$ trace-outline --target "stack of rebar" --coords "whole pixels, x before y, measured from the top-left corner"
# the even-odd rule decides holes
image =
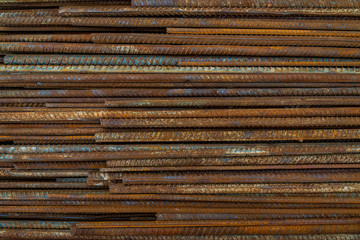
[[[0,0],[0,239],[77,240],[357,240],[360,236],[360,0],[67,0]]]

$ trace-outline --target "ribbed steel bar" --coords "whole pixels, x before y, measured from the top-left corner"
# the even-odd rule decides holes
[[[92,169],[96,169],[105,168],[106,166],[106,162],[104,161],[76,161],[72,162],[20,162],[14,163],[14,167],[17,169],[24,169],[47,170],[51,169],[52,171],[58,169],[87,169],[85,170]]]
[[[227,74],[242,73],[247,74],[260,73],[297,74],[307,74],[311,73],[314,74],[318,73],[351,74],[359,74],[359,67],[220,67],[212,66],[205,67],[191,66],[185,67],[187,66],[113,66],[79,65],[0,65],[0,71],[7,73],[54,73],[58,72],[71,73],[78,73],[82,72],[87,73],[139,73],[148,73],[165,74],[176,73],[220,73]]]
[[[94,65],[117,66],[271,66],[298,66],[300,67],[305,66],[315,67],[319,66],[338,67],[359,67],[360,63],[359,59],[348,59],[344,58],[340,59],[330,58],[299,58],[269,57],[232,57],[210,56],[196,56],[192,57],[184,56],[149,56],[143,55],[127,56],[95,55],[5,55],[4,60],[4,64],[15,65]]]
[[[67,222],[47,221],[31,221],[11,220],[1,220],[0,223],[0,228],[3,229],[70,229],[70,225],[76,222]]]
[[[17,182],[11,181],[13,182],[7,181],[1,181],[0,184],[0,188],[5,189],[57,189],[82,189],[91,188],[95,188],[98,186],[90,186],[85,183],[71,183],[53,182],[37,181],[39,182],[31,181],[24,182],[22,181]]]
[[[297,118],[212,118],[208,119],[202,118],[194,118],[170,119],[172,118],[164,119],[113,119],[101,119],[101,125],[106,128],[304,128],[321,127],[328,128],[348,126],[360,126],[360,118],[356,117],[321,117],[305,118],[299,117]]]
[[[3,42],[65,42],[74,43],[78,42],[83,43],[88,43],[92,42],[92,38],[94,38],[89,34],[25,34],[16,34],[10,35],[0,35],[0,41]],[[1,12],[0,15],[1,17]]]
[[[48,178],[69,177],[87,177],[89,172],[90,171],[78,170],[61,170],[43,171],[39,171],[39,170],[35,171],[29,170],[31,171],[24,170],[4,169],[0,169],[0,177],[5,178],[3,177],[16,178]]]
[[[324,154],[322,155],[294,155],[251,157],[204,157],[195,158],[191,157],[185,158],[173,158],[151,159],[129,159],[107,160],[107,166],[112,168],[117,167],[128,167],[132,168],[141,167],[143,168],[148,167],[171,167],[204,166],[215,166],[220,168],[220,166],[229,166],[233,167],[238,166],[257,166],[265,165],[268,167],[271,165],[280,166],[280,164],[287,165],[298,165],[307,164],[311,165],[320,164],[350,164],[356,164],[360,163],[360,156],[357,154]]]
[[[95,133],[95,141],[98,142],[214,142],[231,141],[235,142],[248,141],[298,141],[300,142],[312,140],[330,140],[334,139],[339,140],[343,140],[360,139],[360,129],[312,129],[308,130],[162,130],[132,131],[110,132]],[[10,137],[11,140],[14,137]]]
[[[330,0],[320,1],[322,0],[303,1],[285,0],[287,1],[275,0],[253,0],[249,1],[243,0],[229,0],[225,1],[215,0],[198,1],[184,0],[175,0],[171,1],[161,0],[132,0],[132,6],[143,7],[218,7],[222,7],[259,8],[360,8],[360,2],[356,0],[339,0],[335,2]]]
[[[342,193],[355,193],[360,191],[360,183],[300,183],[258,184],[260,183],[252,184],[180,184],[138,185],[127,185],[116,183],[109,183],[110,192],[119,194],[136,193],[159,194],[230,194],[253,193],[267,193],[271,194],[282,193],[335,193],[333,192]]]
[[[0,82],[63,82],[104,83],[108,82],[113,83],[117,83],[121,82],[128,83],[360,83],[360,74],[348,74],[344,73],[340,74],[332,73],[302,73],[304,74],[294,73],[283,74],[275,73],[255,73],[251,74],[245,73],[237,73],[224,75],[224,74],[205,73],[201,74],[194,73],[186,74],[148,74],[144,73],[138,74],[134,73],[130,74],[92,74],[76,73],[68,74],[60,73],[48,74],[44,73],[18,74],[6,74],[0,75]]]
[[[32,144],[57,144],[72,143],[74,144],[79,143],[77,144],[86,143],[94,143],[95,141],[95,137],[90,135],[91,136],[82,135],[80,136],[1,136],[0,142],[15,141],[13,142]]]
[[[319,208],[311,209],[313,208],[285,209],[276,209],[258,208],[260,209],[252,208],[192,208],[152,207],[136,207],[130,208],[127,206],[123,207],[111,206],[13,206],[10,208],[7,206],[0,206],[0,213],[70,213],[74,214],[83,213],[89,213],[93,214],[98,213],[143,213],[166,212],[173,213],[177,212],[184,213],[197,213],[201,212],[206,213],[232,213],[255,214],[263,213],[264,214],[352,214],[359,215],[359,208]]]
[[[125,194],[127,195],[105,193],[98,190],[94,192],[79,190],[30,190],[26,191],[22,190],[1,190],[0,193],[4,201],[5,200],[65,200],[76,200],[81,201],[85,200],[92,201],[96,200],[109,201],[174,201],[185,202],[189,201],[200,202],[234,202],[257,203],[306,203],[310,204],[314,203],[321,204],[359,204],[359,198],[348,196],[349,197],[341,196],[331,196],[323,197],[326,195],[320,196],[307,196],[305,199],[302,194],[301,197],[297,196],[288,196],[284,197],[280,196],[262,195],[256,195],[256,197],[248,195],[184,195],[162,194]]]
[[[304,30],[282,29],[257,29],[235,28],[200,28],[202,27],[194,28],[177,28],[167,27],[166,32],[170,34],[186,34],[193,35],[191,34],[202,35],[268,35],[291,36],[315,36],[338,37],[360,37],[360,32],[356,31],[335,31],[313,30]]]
[[[321,208],[326,209],[333,208],[337,209],[348,208],[352,209],[357,207],[357,204],[313,204],[315,203],[308,204],[304,203],[299,204],[273,203],[236,203],[204,202],[183,202],[175,201],[177,202],[157,201],[119,201],[98,201],[100,200],[93,201],[81,200],[83,201],[71,200],[0,200],[0,206],[4,206],[8,205],[15,206],[23,206],[27,205],[34,206],[72,206],[76,205],[81,206],[86,206],[93,207],[98,205],[116,207],[143,208],[147,207],[152,208],[168,207],[183,208],[198,208],[202,209],[207,208],[217,209],[228,208],[261,208],[276,209],[307,208],[312,209]]]
[[[71,5],[76,4],[74,5],[93,4],[101,5],[104,4],[115,4],[113,3],[122,4],[130,4],[130,1],[122,0],[102,0],[98,1],[92,0],[3,0],[1,1],[0,2],[0,7],[31,7],[33,6],[38,7],[42,7],[57,6],[66,4],[67,5]]]
[[[291,88],[298,87],[296,88],[327,87],[360,87],[360,84],[356,83],[286,83],[200,83],[164,83],[160,82],[148,83],[115,83],[107,82],[103,83],[83,82],[63,82],[65,83],[59,82],[58,83],[52,82],[39,82],[35,83],[29,82],[0,82],[0,87],[13,88],[20,88],[43,89],[83,89],[106,88],[243,88],[241,87],[250,88],[284,88],[288,87]],[[104,104],[88,103],[83,103],[83,105],[80,103],[74,104],[74,107],[104,107]],[[68,105],[64,103],[64,106]]]
[[[0,231],[0,236],[6,238],[23,240],[21,239],[48,240],[118,240],[128,240],[130,236],[76,236],[72,235],[70,231],[60,230],[39,230],[33,229],[29,230],[17,229],[8,229]],[[340,240],[344,239],[351,240],[356,240],[358,235],[356,234],[325,234],[321,235],[254,235],[216,235],[202,236],[201,238],[205,240],[273,240],[326,240]],[[171,236],[131,236],[131,239],[138,240],[195,240],[199,238],[199,236],[186,236],[175,235]]]
[[[0,51],[8,53],[64,53],[93,54],[124,54],[129,55],[133,54],[156,55],[228,55],[237,56],[235,55],[246,56],[292,56],[315,57],[328,57],[351,58],[360,58],[360,50],[355,48],[354,49],[329,47],[306,47],[284,46],[275,46],[270,48],[265,46],[241,46],[219,45],[185,45],[180,48],[180,47],[173,45],[129,44],[130,45],[118,44],[100,44],[78,43],[50,43],[46,42],[42,43],[32,42],[0,42]]]
[[[252,165],[230,166],[181,166],[183,167],[175,166],[153,167],[127,167],[113,168],[109,169],[105,168],[100,169],[102,175],[104,175],[104,179],[122,180],[122,172],[157,172],[192,171],[246,171],[269,170],[293,170],[316,169],[325,169],[329,170],[334,169],[341,169],[345,170],[358,169],[360,166],[360,164],[327,164],[295,165],[285,164],[283,165]]]
[[[329,220],[330,224],[326,224],[326,221],[307,221],[303,220],[303,224],[291,225],[290,223],[282,225],[280,224],[281,220],[278,222],[269,220],[267,224],[260,225],[256,225],[257,221],[253,220],[249,225],[241,221],[237,221],[238,224],[228,221],[208,221],[208,224],[198,221],[195,225],[195,221],[191,222],[183,223],[180,221],[176,224],[173,222],[159,222],[150,227],[146,227],[143,225],[136,226],[135,222],[128,224],[119,222],[118,224],[108,222],[80,223],[75,224],[71,226],[71,232],[77,235],[108,235],[112,236],[123,235],[153,235],[157,234],[162,235],[201,235],[249,234],[278,234],[282,235],[287,234],[315,234],[319,232],[330,234],[349,233],[359,233],[360,231],[358,224],[343,224],[338,220],[338,224]],[[321,223],[323,224],[317,224],[317,222]]]
[[[305,182],[357,182],[360,176],[360,172],[356,170],[348,170],[294,170],[256,171],[196,171],[174,172],[125,172],[122,175],[121,179],[123,184],[127,185],[146,184],[181,184],[214,183],[287,183],[296,182],[300,183]],[[118,180],[110,178],[109,180]]]
[[[360,104],[358,97],[337,97],[339,96],[327,97],[316,96],[310,97],[288,97],[262,97],[260,102],[258,97],[245,97],[237,98],[233,97],[225,98],[216,97],[190,98],[185,97],[181,98],[142,98],[144,99],[139,98],[133,99],[123,98],[112,101],[110,100],[105,100],[104,106],[114,108],[125,108],[129,107],[133,108],[148,107],[158,108],[167,107],[176,108],[180,107],[182,108],[217,107],[219,108],[224,107],[259,107],[282,106],[356,106]],[[159,119],[155,119],[152,121],[162,121]],[[137,121],[141,121],[139,118]]]
[[[4,10],[0,11],[0,17],[36,17],[53,16],[57,16],[60,14],[58,9],[54,8],[56,9],[29,9],[23,10],[25,9],[19,10]]]
[[[273,109],[269,108],[261,109],[213,109],[185,110],[181,109],[177,110],[106,110],[108,111],[92,109],[94,111],[63,111],[59,112],[53,111],[45,112],[20,112],[0,113],[0,122],[7,122],[11,123],[18,122],[33,122],[66,121],[74,121],[79,120],[83,121],[103,119],[115,119],[120,118],[122,119],[133,118],[211,118],[248,117],[315,117],[360,116],[360,109],[356,107],[343,107],[341,108],[303,108]]]
[[[92,33],[95,32],[117,32],[115,33],[122,32],[127,32],[125,33],[134,32],[142,32],[145,30],[150,33],[164,33],[166,30],[163,28],[150,28],[152,29],[146,28],[120,28],[92,27],[82,27],[60,26],[54,26],[46,27],[48,26],[28,27],[24,26],[14,27],[8,27],[0,26],[0,32],[7,32],[12,34],[15,32],[25,32],[34,33],[32,32],[43,33],[52,32],[59,33],[57,32],[64,33],[73,33],[77,34],[80,32]]]
[[[276,219],[290,218],[291,219],[306,219],[313,218],[313,216],[304,214],[294,215],[285,215],[257,214],[253,214],[249,215],[245,214],[222,214],[200,213],[159,213],[155,216],[157,216],[157,221],[191,221],[214,220],[247,220]],[[323,214],[325,215],[316,215],[315,219],[316,218],[331,218],[331,215]],[[353,217],[350,215],[335,215],[340,218],[343,217],[345,218],[348,217]]]
[[[5,160],[30,161],[57,161],[76,160],[81,161],[86,159],[90,161],[113,159],[122,159],[135,158],[139,159],[154,158],[198,157],[257,156],[287,155],[328,154],[353,153],[358,153],[360,146],[358,142],[344,142],[330,143],[279,143],[257,144],[146,144],[112,145],[60,145],[18,146],[4,145],[0,146],[0,153],[9,155],[2,158]],[[59,159],[54,158],[58,153]]]
[[[145,16],[177,16],[181,17],[198,16],[206,17],[213,16],[213,17],[220,16],[237,16],[241,17],[244,15],[250,15],[261,16],[265,15],[278,16],[296,16],[300,15],[311,16],[344,16],[342,17],[356,16],[360,15],[359,10],[355,8],[339,8],[335,9],[331,8],[285,8],[239,8],[209,7],[204,7],[200,8],[194,7],[139,7],[117,6],[60,6],[59,13],[63,16],[73,16],[77,17],[81,16],[94,17],[98,17]]]
[[[156,17],[148,18],[136,17],[132,18],[124,17],[119,17],[115,18],[107,17],[98,18],[94,17],[58,17],[24,17],[4,18],[0,19],[0,24],[4,26],[20,27],[55,26],[89,27],[145,27],[164,28],[169,27],[192,28],[234,28],[257,29],[290,29],[313,30],[326,30],[349,31],[360,31],[360,24],[357,20],[311,19],[270,19],[266,18],[262,19],[246,18],[162,18]]]
[[[103,130],[100,128],[47,128],[30,128],[32,127],[26,128],[21,128],[20,126],[17,128],[1,128],[0,126],[0,135],[5,136],[45,136],[43,135],[50,136],[59,136],[64,135],[75,136],[80,135],[78,136],[94,134],[98,132],[101,132]]]
[[[319,37],[311,36],[266,36],[268,37],[254,35],[250,36],[216,35],[195,35],[173,34],[150,34],[132,33],[128,34],[124,33],[120,34],[112,33],[92,33],[92,40],[96,43],[106,43],[149,44],[164,44],[183,45],[187,44],[206,45],[229,45],[260,46],[311,46],[344,47],[358,47],[360,44],[356,38],[350,37],[329,37],[323,36]],[[8,40],[7,41],[18,39],[10,36],[8,37],[0,37],[0,41]]]
[[[0,98],[62,98],[60,97],[69,98],[114,97],[261,97],[284,96],[360,96],[360,88],[262,88],[253,88],[221,89],[211,89],[207,88],[199,89],[145,89],[137,88],[133,89],[129,88],[123,89],[113,89],[109,88],[107,89],[85,90],[0,90]]]

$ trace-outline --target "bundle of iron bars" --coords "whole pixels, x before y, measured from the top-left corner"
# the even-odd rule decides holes
[[[0,239],[73,240],[254,240],[357,240],[360,236],[360,0],[131,0],[6,0],[0,1]]]

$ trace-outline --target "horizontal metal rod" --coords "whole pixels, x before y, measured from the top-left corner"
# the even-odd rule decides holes
[[[165,18],[153,17],[149,18],[137,17],[115,17],[117,18],[105,17],[100,18],[94,17],[51,17],[26,17],[4,18],[0,18],[0,25],[11,27],[24,27],[53,26],[88,27],[126,27],[130,28],[134,27],[163,28],[169,27],[192,28],[234,28],[257,29],[289,29],[312,30],[326,30],[349,31],[360,31],[360,24],[357,20],[311,19],[270,19],[266,18],[262,19],[250,18],[181,18]]]
[[[315,36],[338,37],[360,37],[360,31],[336,31],[314,30],[304,30],[282,29],[258,29],[234,28],[206,28],[202,27],[194,28],[177,28],[167,27],[166,32],[170,34],[186,34],[215,35],[213,34],[220,35],[267,35],[290,36]]]
[[[161,168],[177,168],[181,169],[186,168],[197,168],[213,166],[220,169],[223,167],[247,167],[251,168],[260,167],[264,165],[269,168],[272,166],[277,167],[283,166],[285,168],[287,165],[296,167],[300,165],[305,164],[316,166],[316,164],[326,165],[348,164],[354,164],[356,165],[360,163],[360,154],[318,154],[316,155],[291,155],[269,156],[243,157],[202,157],[196,158],[192,157],[180,158],[144,159],[117,159],[113,160],[109,159],[106,162],[108,167],[112,168],[119,167],[134,169]],[[76,153],[72,158],[76,159]],[[61,156],[53,155],[55,158]]]
[[[297,118],[209,118],[211,119],[203,118],[183,118],[179,119],[175,118],[153,119],[101,119],[101,125],[105,128],[298,128],[296,127],[302,128],[321,127],[328,128],[346,126],[360,126],[360,118],[356,117],[321,117],[305,118],[299,117]],[[0,134],[2,131],[0,128]]]
[[[228,45],[261,46],[305,46],[350,47],[358,47],[360,44],[358,40],[353,37],[349,37],[303,36],[266,36],[266,37],[259,35],[260,36],[254,35],[249,36],[239,35],[235,36],[231,35],[216,35],[172,34],[121,33],[91,33],[92,41],[98,44],[103,43],[148,44],[157,44],[184,45],[188,44],[205,45]],[[15,36],[0,36],[0,41],[9,41],[13,39],[15,40],[19,38]],[[28,42],[29,37],[25,38]],[[256,28],[254,31],[258,31]],[[63,36],[64,39],[67,36]]]
[[[252,193],[267,193],[271,194],[282,193],[334,193],[334,192],[341,193],[349,193],[353,192],[355,193],[360,191],[360,183],[300,183],[262,184],[256,183],[258,184],[172,184],[150,185],[152,184],[144,185],[126,185],[119,183],[110,183],[109,188],[111,193],[124,194],[130,193],[135,194],[135,193],[158,194],[229,194]]]
[[[234,142],[251,141],[298,141],[300,142],[312,140],[330,140],[334,139],[339,140],[343,140],[360,139],[360,129],[312,129],[308,130],[148,130],[112,132],[95,133],[95,141],[100,143],[103,142],[223,142],[230,141]]]
[[[356,67],[360,66],[359,59],[350,59],[342,58],[338,59],[332,58],[308,58],[274,57],[233,57],[211,56],[195,56],[191,57],[185,56],[152,56],[140,55],[130,56],[122,55],[118,56],[106,55],[19,55],[8,55],[10,54],[4,56],[4,64],[15,65],[93,65],[116,66],[286,66],[312,66],[316,67],[318,66],[341,67],[351,66]]]
[[[283,1],[279,0],[253,0],[249,1],[243,0],[231,0],[223,2],[216,0],[207,0],[199,2],[198,1],[184,0],[171,1],[161,0],[132,0],[132,6],[135,7],[221,7],[228,7],[251,8],[315,8],[353,8],[360,7],[360,3],[358,1],[350,0],[339,0],[335,2],[330,0],[320,1],[319,0],[313,1],[309,1],[301,2],[290,0]]]
[[[330,96],[324,97],[320,96],[304,97],[288,97],[261,97],[261,99],[257,97],[238,97],[240,98],[232,97],[226,98],[214,97],[190,98],[186,97],[178,98],[174,97],[170,98],[123,98],[116,100],[105,100],[104,106],[108,107],[121,108],[125,107],[138,108],[142,107],[144,108],[149,107],[158,108],[167,107],[178,108],[218,107],[254,107],[287,106],[355,106],[360,104],[360,98],[355,96],[347,97]],[[160,120],[154,119],[155,122]]]
[[[59,73],[49,74],[43,73],[21,74],[6,74],[0,75],[0,82],[66,82],[103,83],[108,82],[113,83],[117,83],[121,82],[126,83],[356,83],[360,82],[360,74],[347,74],[345,73],[337,74],[333,72],[331,73],[276,73],[241,73],[227,74],[205,73],[201,74],[197,73],[181,74],[150,74],[142,73],[138,74],[134,73],[128,74],[115,74],[101,73],[95,74],[73,73],[69,74]]]
[[[112,145],[99,144],[91,145],[58,145],[22,146],[0,145],[0,153],[5,154],[19,154],[13,155],[3,156],[3,160],[10,160],[19,162],[24,161],[53,161],[86,160],[91,161],[114,159],[126,159],[173,158],[196,157],[210,157],[249,156],[262,156],[285,155],[330,154],[353,153],[358,153],[359,149],[359,143],[355,142],[340,142],[336,143],[279,143],[257,144],[162,144],[146,144]],[[53,158],[58,154],[59,158]]]
[[[52,43],[46,42],[42,43],[32,42],[0,42],[0,51],[6,53],[58,53],[67,54],[71,53],[86,54],[102,54],[151,55],[205,55],[214,56],[219,55],[228,56],[264,56],[268,57],[273,56],[283,56],[289,57],[293,56],[304,57],[327,57],[350,58],[360,58],[360,50],[356,48],[352,49],[348,48],[324,47],[307,47],[285,46],[274,46],[270,48],[265,46],[242,46],[220,45],[186,45],[179,47],[175,45],[163,45],[141,44],[101,44],[79,43]]]
[[[279,183],[300,183],[331,182],[357,182],[360,176],[360,172],[356,170],[306,170],[292,170],[246,171],[219,171],[196,171],[174,172],[123,172],[123,176],[121,177],[122,183],[126,185],[149,184],[186,184],[217,183]],[[109,181],[119,179],[112,178],[110,173]]]
[[[52,111],[32,112],[18,112],[0,113],[0,122],[4,123],[7,122],[11,123],[18,122],[30,122],[73,121],[79,120],[83,121],[105,119],[110,119],[149,118],[211,118],[250,117],[327,117],[350,116],[354,117],[360,115],[360,108],[354,107],[345,107],[337,108],[283,108],[273,109],[269,108],[259,109],[200,109],[196,110],[192,109],[186,110],[181,109],[175,110],[106,110],[108,111],[92,109],[94,111],[70,111],[72,110],[57,112]]]
[[[263,15],[280,16],[299,16],[297,15],[314,16],[318,15],[325,16],[359,16],[360,14],[357,8],[345,8],[347,9],[339,8],[314,8],[310,9],[306,8],[243,8],[205,7],[190,7],[148,7],[108,6],[61,6],[59,9],[59,13],[63,16],[72,16],[76,17],[83,16],[91,17],[140,16],[179,16],[183,17],[194,16],[233,16],[254,15],[259,16]],[[15,16],[28,16],[23,14]]]
[[[201,88],[201,89],[151,89],[132,88],[120,89],[100,89],[93,90],[0,90],[0,98],[62,98],[60,97],[69,98],[111,97],[251,97],[294,96],[360,96],[360,88],[252,88],[218,89]]]

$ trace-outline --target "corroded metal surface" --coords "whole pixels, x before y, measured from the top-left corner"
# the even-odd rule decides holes
[[[0,0],[0,239],[13,239],[44,240],[298,240],[354,240],[360,237],[360,39],[360,2],[356,0],[314,0],[308,1],[280,0],[203,0],[199,1],[187,0]]]

